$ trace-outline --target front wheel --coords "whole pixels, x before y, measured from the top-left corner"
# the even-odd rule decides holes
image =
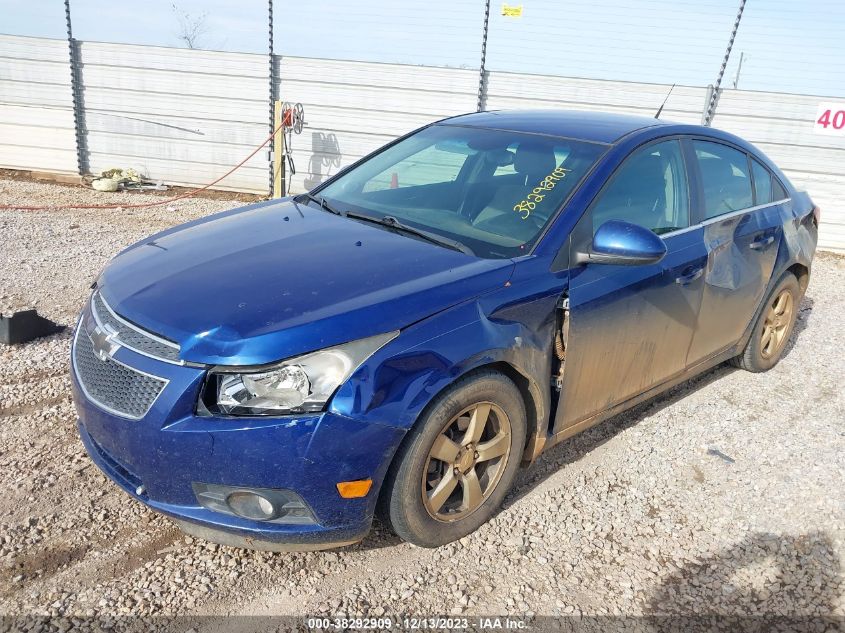
[[[793,330],[797,317],[799,304],[802,296],[798,281],[792,273],[787,273],[770,294],[759,315],[750,339],[742,353],[733,360],[734,365],[752,372],[766,371],[774,366],[780,359]]]
[[[385,483],[381,513],[401,538],[419,546],[436,547],[466,536],[488,520],[499,506],[510,487],[520,462],[526,436],[527,419],[521,394],[512,381],[497,372],[485,371],[460,380],[438,397],[417,422],[404,441]]]

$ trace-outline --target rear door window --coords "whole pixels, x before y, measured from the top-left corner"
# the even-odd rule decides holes
[[[745,153],[720,143],[696,140],[692,143],[700,169],[704,199],[704,219],[708,219],[754,206],[751,179],[749,174],[748,159]]]
[[[765,167],[756,160],[752,158],[752,170],[755,194],[755,201],[756,205],[760,205],[769,203],[773,201],[772,194],[772,175]]]

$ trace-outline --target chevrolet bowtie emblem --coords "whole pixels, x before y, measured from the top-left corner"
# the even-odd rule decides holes
[[[117,332],[108,326],[102,326],[98,325],[89,335],[91,341],[93,346],[93,351],[100,360],[104,362],[114,354],[121,346],[116,340]]]

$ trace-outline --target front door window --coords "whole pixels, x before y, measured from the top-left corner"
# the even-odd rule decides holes
[[[689,194],[682,150],[679,140],[671,140],[651,145],[634,153],[612,178],[591,209],[592,229],[593,234],[607,220],[621,220],[642,226],[659,234],[663,234],[689,226]]]

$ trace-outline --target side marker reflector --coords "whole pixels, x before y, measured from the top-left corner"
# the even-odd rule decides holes
[[[336,484],[340,496],[347,499],[360,498],[365,497],[371,489],[372,483],[372,479],[364,479],[366,480],[361,480],[345,482],[340,482]]]

